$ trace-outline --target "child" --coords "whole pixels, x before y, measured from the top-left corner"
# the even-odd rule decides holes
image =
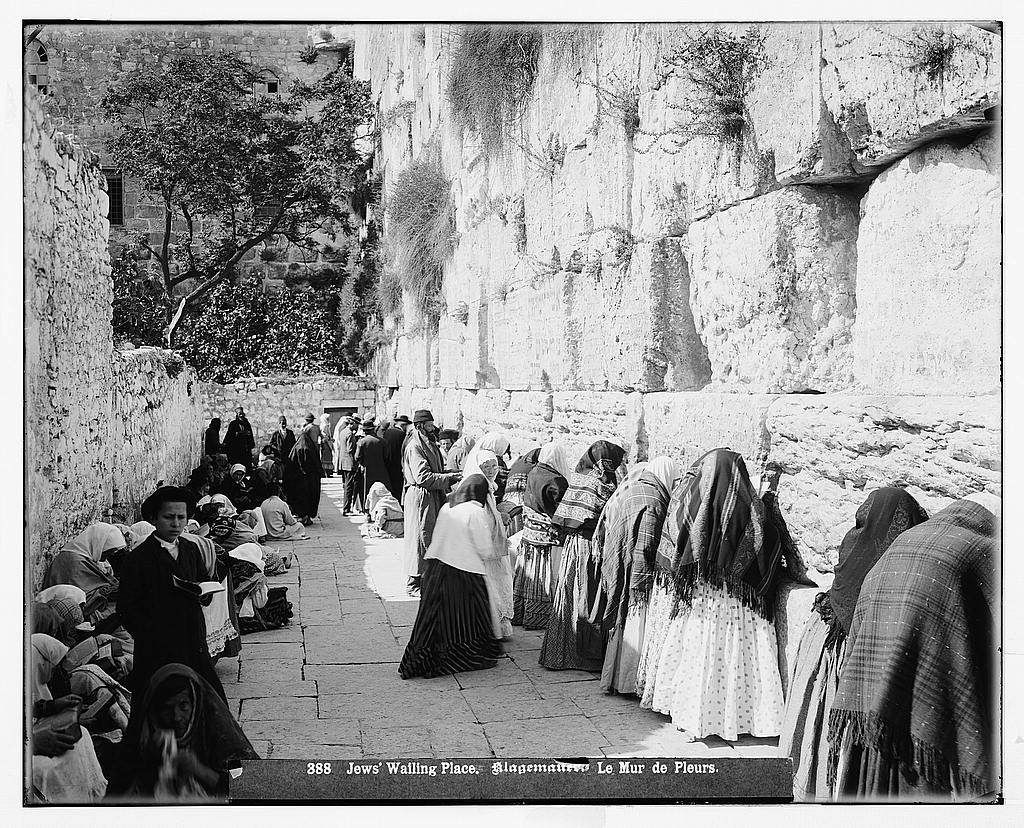
[[[275,482],[270,482],[267,487],[269,495],[263,502],[260,508],[267,528],[267,538],[273,540],[301,540],[308,539],[302,524],[297,521],[287,503],[281,499],[279,485]]]
[[[134,667],[126,683],[133,692],[144,693],[153,674],[162,666],[173,663],[185,664],[204,678],[221,698],[225,698],[224,690],[214,668],[207,649],[207,633],[201,601],[209,604],[212,595],[201,599],[174,585],[172,575],[192,583],[211,579],[200,549],[195,543],[181,536],[193,509],[192,494],[179,487],[163,486],[142,504],[142,514],[156,529],[124,557],[117,609],[125,627],[134,639]],[[216,581],[227,576],[219,563]]]

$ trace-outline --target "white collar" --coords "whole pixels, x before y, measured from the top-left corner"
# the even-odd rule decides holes
[[[169,552],[175,553],[178,548],[178,539],[176,538],[173,542],[169,542],[162,539],[158,535],[154,534],[154,536],[160,545]]]

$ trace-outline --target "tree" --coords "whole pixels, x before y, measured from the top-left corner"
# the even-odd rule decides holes
[[[154,285],[149,279],[139,280],[134,258],[127,251],[123,250],[112,262],[111,275],[113,291],[112,317],[114,337],[116,344],[128,339],[136,346],[150,345],[159,346],[163,343],[160,331],[161,320],[166,320],[169,306],[168,298],[159,285]]]
[[[357,147],[370,114],[368,85],[337,69],[310,85],[295,81],[287,97],[257,95],[258,69],[228,53],[208,54],[180,53],[162,67],[147,67],[111,86],[102,100],[103,110],[118,132],[108,143],[114,165],[161,201],[164,211],[161,230],[138,240],[158,264],[168,305],[164,342],[171,346],[182,318],[218,285],[235,275],[240,262],[250,251],[279,237],[302,249],[314,250],[316,234],[332,227],[350,233],[345,197],[363,157]]]

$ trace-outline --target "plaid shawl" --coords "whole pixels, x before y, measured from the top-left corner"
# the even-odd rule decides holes
[[[987,508],[961,499],[899,536],[864,580],[855,611],[838,689],[829,718],[829,783],[834,782],[841,738],[848,725],[854,744],[897,758],[903,774],[923,779],[930,787],[948,790],[952,772],[967,796],[980,796],[995,790],[995,740],[997,675],[995,556],[995,520]]]
[[[657,554],[656,566],[659,576],[673,582],[673,617],[685,606],[689,606],[697,579],[727,591],[763,617],[772,619],[775,579],[782,556],[782,544],[776,525],[766,519],[764,505],[752,486],[742,456],[727,449],[714,449],[698,460],[678,483],[672,495]]]
[[[662,482],[652,475],[645,473],[625,480],[608,500],[598,522],[593,541],[595,550],[600,550],[602,603],[591,611],[591,623],[599,624],[605,632],[624,627],[630,606],[644,606],[648,603],[655,572],[655,560],[670,494]]]
[[[623,448],[607,441],[601,440],[594,443],[580,461],[568,482],[568,488],[561,500],[551,522],[566,532],[578,533],[586,537],[591,537],[603,507],[615,490],[617,483],[615,471],[622,463],[626,452]]]

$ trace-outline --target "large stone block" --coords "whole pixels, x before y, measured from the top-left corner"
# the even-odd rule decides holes
[[[692,306],[697,332],[706,346],[714,385],[754,392],[826,391],[843,388],[850,383],[852,358],[850,332],[855,314],[857,203],[850,196],[830,188],[791,187],[744,203],[690,226],[688,257]]]
[[[1001,286],[1001,195],[998,135],[986,134],[966,146],[944,141],[918,149],[885,171],[873,183],[864,199],[857,250],[857,321],[853,328],[854,372],[858,384],[870,392],[911,394],[990,393],[1000,388],[1001,354],[1000,330]]]
[[[899,397],[838,395],[823,397],[781,397],[769,407],[766,420],[769,442],[766,476],[777,484],[778,499],[791,532],[805,562],[823,571],[834,566],[842,537],[853,524],[856,509],[873,489],[892,485],[906,488],[930,514],[958,498],[980,491],[1001,492],[1001,439],[999,397]]]
[[[752,478],[757,479],[767,455],[768,435],[765,425],[768,409],[778,397],[772,395],[716,393],[712,392],[676,393],[645,394],[643,401],[642,453],[645,460],[664,454],[675,459],[686,469],[706,452],[718,447],[727,447],[743,455]]]

